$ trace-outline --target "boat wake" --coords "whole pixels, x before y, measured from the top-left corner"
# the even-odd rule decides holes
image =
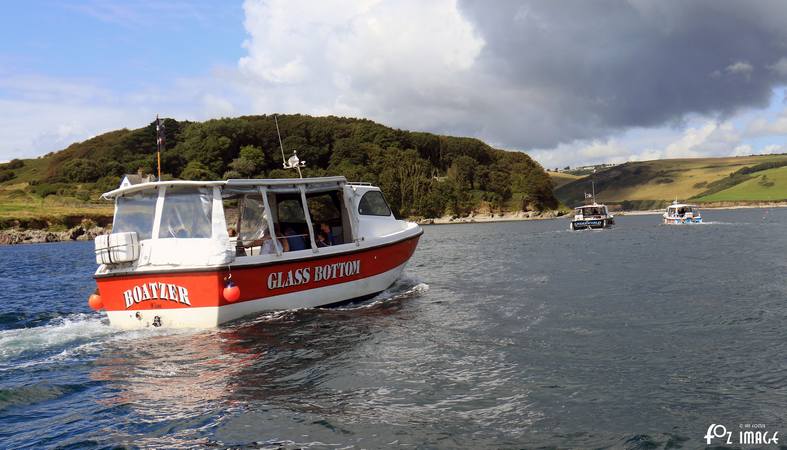
[[[137,330],[122,330],[111,327],[106,318],[97,313],[77,313],[54,319],[44,325],[26,328],[0,330],[0,372],[11,369],[69,360],[100,349],[106,342],[143,338],[150,335],[163,335],[191,333],[205,331],[197,329],[178,329],[156,328]],[[428,291],[429,285],[417,279],[404,277],[398,280],[390,287],[376,296],[368,300],[351,303],[334,309],[342,311],[372,308],[395,301],[419,296]],[[275,311],[256,317],[254,321],[276,321],[290,316],[297,311]]]
[[[352,310],[366,308],[372,308],[393,301],[397,301],[420,296],[429,290],[429,285],[416,278],[405,277],[401,277],[391,286],[374,297],[368,300],[360,302],[355,302],[335,309],[340,310]]]
[[[691,227],[702,226],[706,225],[723,226],[732,226],[751,225],[751,223],[743,222],[732,222],[710,221],[704,221],[700,223],[682,224],[666,224],[662,223],[661,225],[667,226],[680,227],[685,227],[683,226]]]
[[[62,350],[90,342],[95,342],[99,339],[118,332],[108,326],[104,320],[97,314],[75,314],[52,320],[49,324],[35,327],[5,330],[0,331],[0,368],[3,362],[28,352],[40,354],[50,354],[54,351]]]
[[[730,222],[710,221],[703,221],[702,223],[693,225],[718,225],[735,226],[746,225],[750,225],[750,223],[742,222]]]
[[[54,319],[48,324],[34,327],[5,330],[0,331],[0,371],[62,360],[68,360],[79,355],[99,348],[108,341],[135,339],[152,334],[159,335],[185,332],[182,330],[163,329],[121,330],[109,326],[108,320],[97,313],[86,314],[78,313]]]

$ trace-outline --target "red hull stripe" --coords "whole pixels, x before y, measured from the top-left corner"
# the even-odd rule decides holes
[[[414,252],[421,234],[392,244],[337,255],[271,264],[251,266],[236,266],[231,271],[232,279],[240,289],[240,302],[264,298],[359,280],[389,271],[407,262]],[[208,271],[201,270],[161,273],[142,273],[129,275],[97,278],[97,283],[105,308],[110,311],[163,309],[222,306],[228,304],[222,294],[225,285],[224,278],[231,272],[226,268],[214,268]],[[348,292],[348,296],[354,296],[352,292]]]

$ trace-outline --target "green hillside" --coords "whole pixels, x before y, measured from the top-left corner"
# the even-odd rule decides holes
[[[787,154],[737,157],[680,159],[632,162],[609,168],[594,174],[598,201],[614,204],[621,204],[626,209],[656,208],[676,198],[701,202],[777,200],[787,197],[787,190],[780,182],[778,167],[787,165]],[[585,192],[590,192],[590,177],[584,177],[555,189],[555,193],[559,200],[569,205],[582,203]],[[760,178],[764,173],[769,180],[760,185],[754,180]],[[746,182],[737,189],[732,188]],[[778,171],[769,175],[770,170]],[[772,181],[773,185],[765,186]]]
[[[525,154],[494,149],[479,140],[394,129],[367,120],[337,117],[313,117],[302,115],[285,115],[278,118],[287,157],[294,151],[308,164],[303,176],[343,175],[353,181],[367,181],[381,186],[393,209],[401,216],[437,217],[447,213],[463,215],[478,207],[505,210],[534,210],[555,209],[558,204],[552,192],[552,182],[541,166]],[[112,209],[97,202],[100,193],[117,187],[124,173],[156,173],[155,124],[143,128],[115,130],[36,159],[15,160],[0,166],[0,227],[12,226],[21,214],[19,205],[28,205],[25,214],[35,217],[48,212],[60,216],[101,211],[108,215]],[[282,170],[282,159],[273,116],[245,116],[197,122],[165,120],[166,139],[161,158],[163,179],[281,178],[294,176],[294,172]]]
[[[554,187],[556,189],[564,185],[582,178],[581,176],[571,174],[562,172],[549,171],[547,172],[551,179]]]
[[[781,167],[757,172],[754,176],[731,187],[714,193],[696,198],[698,202],[719,202],[742,201],[787,201],[787,167]]]

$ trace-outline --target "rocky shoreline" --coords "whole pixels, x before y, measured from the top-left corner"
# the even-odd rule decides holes
[[[414,220],[420,225],[474,223],[496,222],[509,221],[554,219],[562,216],[559,211],[526,211],[495,213],[471,213],[470,215],[463,217],[447,215],[437,218],[422,218]]]
[[[70,241],[86,241],[95,239],[96,236],[109,233],[112,227],[103,227],[97,226],[91,223],[83,223],[65,231],[55,231],[36,229],[23,229],[15,228],[0,230],[0,245],[9,245],[35,243],[61,242]]]

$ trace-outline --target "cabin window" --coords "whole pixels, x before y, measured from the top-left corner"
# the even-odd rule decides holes
[[[303,250],[311,247],[309,232],[307,225],[302,201],[299,194],[279,194],[277,197],[277,205],[276,209],[279,227],[288,243],[289,251]]]
[[[212,230],[211,224],[212,210],[212,193],[210,189],[204,188],[182,187],[171,187],[166,190],[163,206],[159,238],[210,238]]]
[[[244,243],[249,243],[260,239],[269,234],[268,227],[268,223],[264,208],[264,204],[261,196],[248,196],[244,199],[240,222],[240,232],[239,239]]]
[[[343,207],[343,203],[341,195],[341,191],[331,191],[329,192],[311,194],[307,194],[307,203],[311,220],[314,228],[315,237],[315,241],[318,247],[324,247],[341,244],[351,240],[351,237],[346,239],[344,235],[345,230],[342,211]]]
[[[589,208],[583,208],[582,211],[582,215],[585,216],[602,215],[602,208],[591,207]]]
[[[370,191],[364,194],[359,203],[359,213],[362,215],[387,216],[391,216],[391,211],[380,191]]]
[[[124,195],[116,199],[116,212],[113,223],[113,233],[132,232],[136,232],[139,240],[151,238],[158,191],[148,191],[137,193]]]

